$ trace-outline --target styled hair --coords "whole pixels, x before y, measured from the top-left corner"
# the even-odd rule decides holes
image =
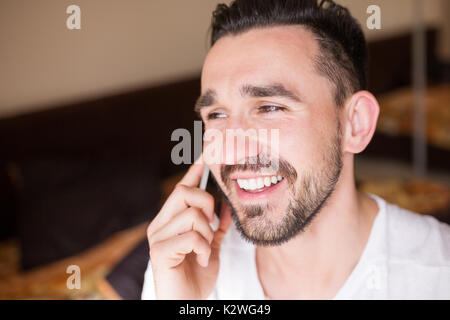
[[[329,79],[334,89],[334,98],[337,106],[343,106],[347,97],[357,91],[366,89],[367,57],[367,44],[360,24],[352,17],[347,8],[338,5],[331,0],[272,0],[234,0],[229,6],[225,4],[218,4],[212,16],[211,31],[211,47],[220,39],[228,34],[237,35],[253,29],[275,26],[292,25],[299,25],[312,32],[319,44],[320,50],[314,61],[315,67],[318,72]]]

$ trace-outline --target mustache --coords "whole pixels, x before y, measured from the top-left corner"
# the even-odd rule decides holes
[[[271,169],[278,175],[280,175],[286,178],[288,183],[291,185],[296,181],[297,177],[297,172],[293,166],[287,161],[282,158],[277,159],[276,161],[267,159],[260,156],[253,157],[249,157],[245,159],[244,163],[240,164],[230,165],[223,165],[221,168],[221,177],[223,182],[228,185],[230,181],[229,177],[232,173],[242,171],[259,173],[263,169]]]

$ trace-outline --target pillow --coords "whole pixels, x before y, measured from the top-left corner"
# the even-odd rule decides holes
[[[21,266],[26,270],[76,254],[100,242],[115,232],[125,229],[151,219],[157,212],[160,201],[159,177],[157,161],[152,156],[130,156],[52,157],[29,159],[16,164],[20,169],[22,185],[19,191],[18,231],[21,248]]]
[[[144,281],[144,276],[149,259],[149,248],[147,238],[140,243],[126,256],[120,261],[106,277],[106,281],[110,289],[109,293],[103,292],[109,298],[119,298],[127,300],[140,300]]]

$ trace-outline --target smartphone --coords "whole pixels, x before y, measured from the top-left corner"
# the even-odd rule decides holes
[[[212,179],[209,167],[205,164],[204,163],[204,168],[200,182],[199,187],[199,188],[206,191],[212,195],[213,195],[214,199],[214,211],[215,213],[214,218],[214,222],[210,223],[210,225],[214,231],[217,231],[219,224],[219,219],[218,215],[222,204],[221,197],[218,196],[218,192],[217,191],[214,187],[212,181],[208,181]]]

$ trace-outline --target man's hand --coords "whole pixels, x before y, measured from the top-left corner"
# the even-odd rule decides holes
[[[214,199],[209,193],[197,187],[200,181],[203,170],[203,164],[196,162],[190,168],[184,177],[178,184],[148,228],[147,233],[150,250],[150,255],[157,299],[204,299],[208,297],[214,288],[217,279],[219,268],[219,256],[220,248],[223,238],[232,222],[229,206],[224,203],[221,207],[219,228],[215,233],[209,224],[214,220]]]

